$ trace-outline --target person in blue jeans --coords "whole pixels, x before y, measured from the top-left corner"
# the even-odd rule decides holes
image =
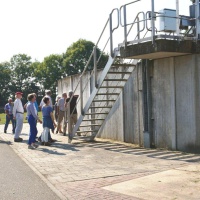
[[[12,114],[14,103],[13,105],[12,98],[10,98],[9,97],[8,102],[5,106],[4,108],[6,115],[6,122],[4,128],[4,133],[7,133],[7,129],[10,122],[11,120],[12,124],[12,133],[14,134],[15,132],[16,122],[13,118],[13,112]]]
[[[29,149],[33,149],[37,148],[37,145],[35,144],[36,140],[36,136],[38,131],[37,130],[36,124],[38,120],[41,124],[42,122],[39,118],[37,114],[37,111],[35,106],[34,103],[36,100],[36,96],[34,94],[30,94],[29,93],[28,98],[29,103],[28,103],[26,108],[27,110],[27,116],[28,122],[30,126],[30,131],[28,143],[28,147]]]

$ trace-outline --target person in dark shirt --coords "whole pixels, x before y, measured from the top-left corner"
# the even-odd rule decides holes
[[[73,91],[69,91],[68,96],[70,97],[66,99],[66,103],[68,104],[68,101],[69,103],[71,96],[72,98],[72,99],[70,103],[70,121],[73,128],[73,125],[75,125],[77,121],[77,110],[76,108],[77,100],[79,96],[80,95],[75,95],[74,96]]]

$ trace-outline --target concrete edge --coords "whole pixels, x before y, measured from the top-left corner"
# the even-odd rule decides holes
[[[35,174],[39,176],[42,181],[47,184],[47,185],[61,200],[65,200],[69,198],[66,197],[58,190],[51,184],[51,182],[44,178],[44,176],[34,167],[30,164],[28,160],[23,157],[13,148],[9,145],[12,150],[16,153],[18,157],[24,161],[28,166],[29,167],[32,169]],[[10,142],[11,141],[5,140],[1,137],[2,140],[6,142]]]

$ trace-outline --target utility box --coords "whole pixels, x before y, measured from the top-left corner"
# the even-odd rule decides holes
[[[164,10],[160,10],[159,13],[158,17],[159,19],[159,31],[170,32],[176,32],[176,10],[168,9],[162,9]]]
[[[195,18],[195,11],[196,5],[194,4],[189,7],[190,15],[191,18]],[[200,8],[200,3],[199,5],[199,10]],[[199,14],[200,14],[200,13],[199,12]]]

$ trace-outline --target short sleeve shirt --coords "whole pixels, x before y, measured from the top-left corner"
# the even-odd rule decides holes
[[[43,117],[49,117],[51,112],[53,112],[53,108],[50,106],[43,106],[42,109],[42,113]]]
[[[73,96],[71,102],[70,102],[70,114],[72,114],[72,112],[73,112],[73,114],[77,114],[76,103],[77,102],[78,96]],[[70,98],[68,98],[66,99],[66,102],[69,102]],[[74,111],[74,112],[73,111]]]
[[[11,115],[13,110],[13,106],[8,103],[7,103],[4,108],[5,112],[7,110],[9,114],[10,115]]]

